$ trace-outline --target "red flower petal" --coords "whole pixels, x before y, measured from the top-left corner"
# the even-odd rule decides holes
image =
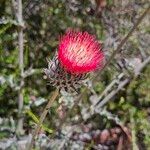
[[[101,45],[96,41],[95,37],[86,32],[79,32],[73,31],[69,31],[61,38],[58,50],[58,58],[60,62],[65,69],[70,72],[73,73],[77,74],[82,73],[87,73],[95,70],[101,67],[104,57],[103,51],[102,53],[101,49]]]

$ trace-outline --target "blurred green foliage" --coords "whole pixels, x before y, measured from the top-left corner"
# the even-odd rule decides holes
[[[57,45],[59,41],[59,37],[69,28],[74,28],[87,31],[92,34],[95,34],[98,40],[104,43],[105,39],[105,28],[99,17],[95,15],[91,7],[91,2],[86,0],[80,1],[71,7],[71,3],[65,0],[57,1],[59,0],[35,1],[23,1],[23,12],[25,24],[24,35],[24,69],[26,70],[31,67],[36,69],[40,69],[46,67],[46,58],[52,58],[57,48]],[[9,0],[7,1],[3,0],[0,5],[0,18],[4,17],[8,22],[0,24],[0,109],[0,117],[5,118],[12,116],[17,122],[17,103],[18,99],[17,90],[17,86],[19,85],[20,77],[18,66],[18,54],[17,31],[17,26],[11,21],[16,19]],[[126,90],[120,93],[115,97],[115,101],[108,104],[107,109],[113,113],[117,114],[123,123],[128,125],[134,123],[135,124],[134,128],[137,137],[137,141],[142,142],[148,147],[150,147],[150,133],[149,135],[150,127],[149,121],[150,105],[150,80],[149,76],[150,72],[150,67],[148,66],[138,79],[131,82],[126,88]],[[28,127],[30,126],[29,122],[38,122],[37,116],[42,112],[44,102],[38,106],[35,105],[35,101],[41,100],[42,98],[47,99],[50,95],[52,89],[46,82],[43,78],[43,73],[39,72],[29,77],[25,78],[25,83],[23,91],[24,95],[24,109],[29,108],[28,116],[24,113],[24,117]],[[97,94],[101,93],[113,78],[116,74],[116,70],[113,67],[109,69],[102,74],[100,81],[98,80],[94,85],[94,89]],[[47,118],[45,130],[50,133],[53,131],[47,127],[53,127],[57,119],[57,112],[55,111],[59,104],[56,102],[53,107]],[[105,126],[111,126],[106,118],[102,118]],[[121,27],[120,30],[121,34],[125,34],[127,29]],[[0,132],[0,139],[5,137],[6,133]],[[111,7],[113,1],[108,0],[108,6]],[[85,96],[84,102],[88,103]],[[92,121],[97,122],[96,117]],[[79,113],[77,109],[75,112]],[[88,92],[87,97],[88,98]]]

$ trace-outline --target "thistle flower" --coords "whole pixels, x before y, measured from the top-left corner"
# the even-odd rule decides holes
[[[58,88],[59,89],[63,89],[68,92],[71,93],[75,91],[77,92],[83,80],[85,80],[87,76],[86,76],[88,72],[94,71],[97,69],[101,68],[103,62],[104,56],[103,52],[101,50],[101,46],[95,39],[95,37],[85,32],[68,31],[61,39],[60,42],[58,49],[58,52],[51,61],[48,61],[48,68],[44,69],[44,71],[47,76],[49,80],[50,84]]]
[[[58,50],[58,58],[63,67],[69,72],[76,74],[80,74],[87,73],[93,71],[94,71],[102,66],[102,64],[104,56],[102,51],[101,50],[101,45],[96,41],[95,37],[91,35],[86,32],[79,32],[73,31],[69,31],[61,38]]]
[[[48,60],[48,68],[45,68],[44,71],[46,75],[49,80],[50,85],[54,86],[55,87],[60,90],[63,89],[63,90],[68,92],[71,93],[77,92],[78,94],[78,89],[80,88],[81,84],[81,83],[85,78],[86,80],[86,74],[72,74],[68,72],[63,68],[58,59],[57,53],[52,60]]]

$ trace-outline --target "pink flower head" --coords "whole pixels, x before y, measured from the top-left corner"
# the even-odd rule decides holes
[[[86,32],[68,31],[67,31],[65,35],[61,38],[58,50],[58,58],[63,67],[69,72],[76,74],[80,74],[87,73],[93,71],[94,71],[102,66],[103,58],[104,60],[104,55],[102,51],[101,50],[101,45],[96,41],[95,36],[93,36]]]

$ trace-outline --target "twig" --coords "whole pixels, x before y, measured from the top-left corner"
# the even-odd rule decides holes
[[[56,99],[59,93],[59,90],[56,89],[53,93],[52,97],[51,98],[48,102],[42,113],[38,124],[37,125],[37,126],[33,134],[31,141],[31,143],[29,143],[29,145],[28,150],[31,150],[34,142],[34,140],[36,136],[40,130],[42,124],[45,119],[46,116],[49,110],[53,103]]]
[[[121,121],[118,117],[119,116],[115,115],[108,111],[104,108],[102,109],[94,108],[94,113],[97,113],[101,115],[102,116],[108,117],[107,118],[108,120],[112,120],[113,121],[118,125],[122,126],[122,122]],[[93,109],[92,106],[91,108]],[[93,111],[93,110],[92,109],[92,111]]]
[[[22,8],[22,0],[17,0],[17,6],[18,10],[17,13],[16,17],[17,15],[17,20],[19,24],[18,27],[18,36],[19,52],[19,67],[21,76],[20,87],[22,87],[18,92],[18,113],[19,117],[18,122],[17,132],[20,133],[24,132],[23,131],[23,118],[21,116],[23,108],[23,92],[24,78],[23,80],[22,76],[24,72],[24,68],[23,55],[24,48],[23,50],[24,45],[23,32],[23,27],[20,26],[23,24]]]
[[[146,58],[140,66],[135,68],[134,75],[135,73],[135,77],[137,77],[145,66],[150,62],[150,56],[147,58]]]
[[[150,5],[139,18],[135,24],[128,33],[125,37],[120,43],[117,48],[112,54],[109,59],[105,64],[101,70],[93,77],[93,81],[100,75],[98,74],[102,72],[102,70],[103,70],[109,65],[115,56],[121,49],[126,42],[132,34],[137,28],[138,26],[147,14],[149,12],[150,8]]]
[[[150,55],[146,60],[142,62],[140,66],[134,70],[134,73],[133,77],[127,78],[120,82],[120,83],[117,89],[115,89],[111,92],[99,103],[100,102],[96,103],[99,105],[94,106],[99,109],[101,108],[111,99],[124,87],[132,80],[130,79],[136,79],[145,66],[150,62]]]
[[[136,130],[136,124],[133,116],[134,116],[133,110],[132,112],[130,109],[130,116],[131,128],[132,142],[132,149],[135,150],[139,150],[139,149],[136,143],[137,143]]]
[[[96,107],[98,108],[102,108],[109,100],[115,96],[118,92],[119,91],[126,85],[129,83],[130,79],[126,78],[128,79],[123,80],[125,81],[120,82],[120,83],[117,89],[114,90],[107,95]]]
[[[119,81],[125,76],[124,73],[122,73],[118,75],[118,77],[113,80],[105,89],[98,98],[99,100],[95,105],[95,106],[99,104],[100,100],[101,100],[105,97],[103,96],[106,96],[116,84],[118,84]]]
[[[36,74],[41,73],[43,69],[39,69],[29,68],[28,70],[24,71],[24,73],[22,77],[25,78],[26,78],[34,74]]]
[[[17,14],[17,8],[18,10],[16,0],[12,0],[12,6],[13,12],[17,20],[18,17]]]

